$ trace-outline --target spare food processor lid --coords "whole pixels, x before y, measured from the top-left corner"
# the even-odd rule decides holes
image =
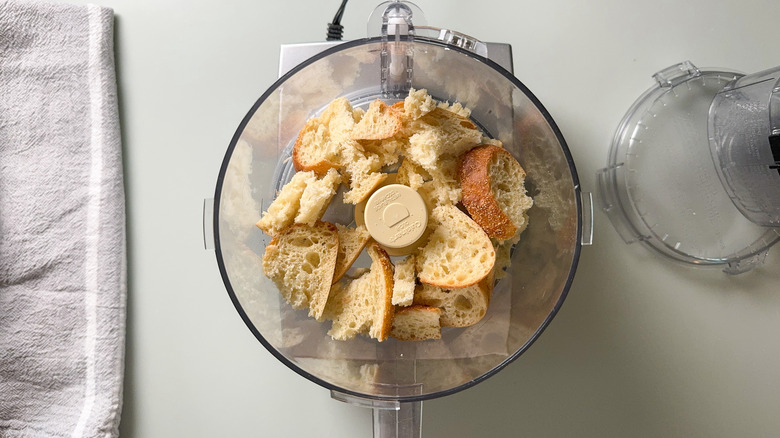
[[[714,98],[725,86],[744,75],[732,71],[720,70],[700,70],[688,61],[657,72],[653,77],[657,82],[637,100],[620,123],[610,149],[607,167],[598,172],[598,187],[601,206],[622,238],[628,243],[642,242],[659,253],[673,260],[696,266],[717,266],[729,273],[744,272],[762,263],[768,250],[780,237],[776,229],[764,227],[746,218],[731,200],[719,176],[711,154],[708,133],[709,110]]]

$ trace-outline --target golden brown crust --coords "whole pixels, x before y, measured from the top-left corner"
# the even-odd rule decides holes
[[[504,154],[514,161],[514,159],[509,152],[502,148],[494,145],[482,145],[469,150],[462,158],[459,170],[459,176],[462,192],[462,202],[470,215],[483,229],[490,237],[502,240],[511,238],[517,232],[517,227],[499,205],[491,188],[491,182],[489,172],[490,165],[497,155]]]
[[[374,320],[373,325],[377,329],[374,336],[380,341],[384,341],[390,335],[394,314],[394,307],[392,304],[393,282],[394,272],[392,263],[390,258],[386,251],[376,242],[373,240],[368,248],[369,255],[381,271],[376,274],[378,279],[381,276],[384,289],[380,291],[375,304],[381,311]]]
[[[341,166],[337,164],[324,159],[316,162],[311,163],[306,161],[302,150],[303,146],[303,137],[309,125],[308,121],[306,125],[300,132],[293,147],[292,156],[293,165],[296,171],[313,171],[320,177],[324,176],[331,168],[337,169]]]

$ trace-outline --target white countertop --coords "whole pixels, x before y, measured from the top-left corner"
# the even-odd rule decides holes
[[[275,82],[280,44],[322,40],[340,1],[96,0],[115,9],[117,59],[127,188],[129,284],[126,383],[121,433],[125,437],[365,437],[371,434],[371,411],[332,400],[328,392],[285,367],[261,346],[238,316],[221,281],[213,251],[203,250],[201,214],[203,199],[212,197],[221,159],[239,122],[262,92]],[[596,210],[594,245],[583,249],[577,275],[562,310],[530,350],[495,376],[453,396],[423,402],[423,437],[720,437],[769,437],[780,432],[780,247],[771,251],[763,268],[734,277],[715,270],[694,270],[661,260],[644,247],[624,244],[602,212]],[[541,100],[558,124],[573,154],[584,191],[595,192],[595,171],[605,165],[611,137],[624,112],[651,83],[652,73],[688,58],[699,67],[723,67],[751,73],[778,65],[776,29],[780,3],[754,0],[715,2],[705,0],[640,2],[609,0],[536,2],[484,0],[478,2],[418,0],[429,24],[455,29],[487,41],[506,42],[513,46],[515,74]],[[345,40],[365,37],[367,17],[379,1],[351,1],[344,16]]]

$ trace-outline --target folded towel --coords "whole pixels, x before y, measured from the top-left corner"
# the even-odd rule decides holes
[[[113,11],[107,8],[0,0],[0,437],[70,437],[117,436],[121,406],[124,363],[126,281],[124,192],[113,52]]]

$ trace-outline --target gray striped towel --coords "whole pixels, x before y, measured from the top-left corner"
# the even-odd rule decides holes
[[[125,216],[122,164],[113,51],[113,11],[103,7],[0,0],[0,437],[97,437],[118,436],[124,366],[126,299]]]

